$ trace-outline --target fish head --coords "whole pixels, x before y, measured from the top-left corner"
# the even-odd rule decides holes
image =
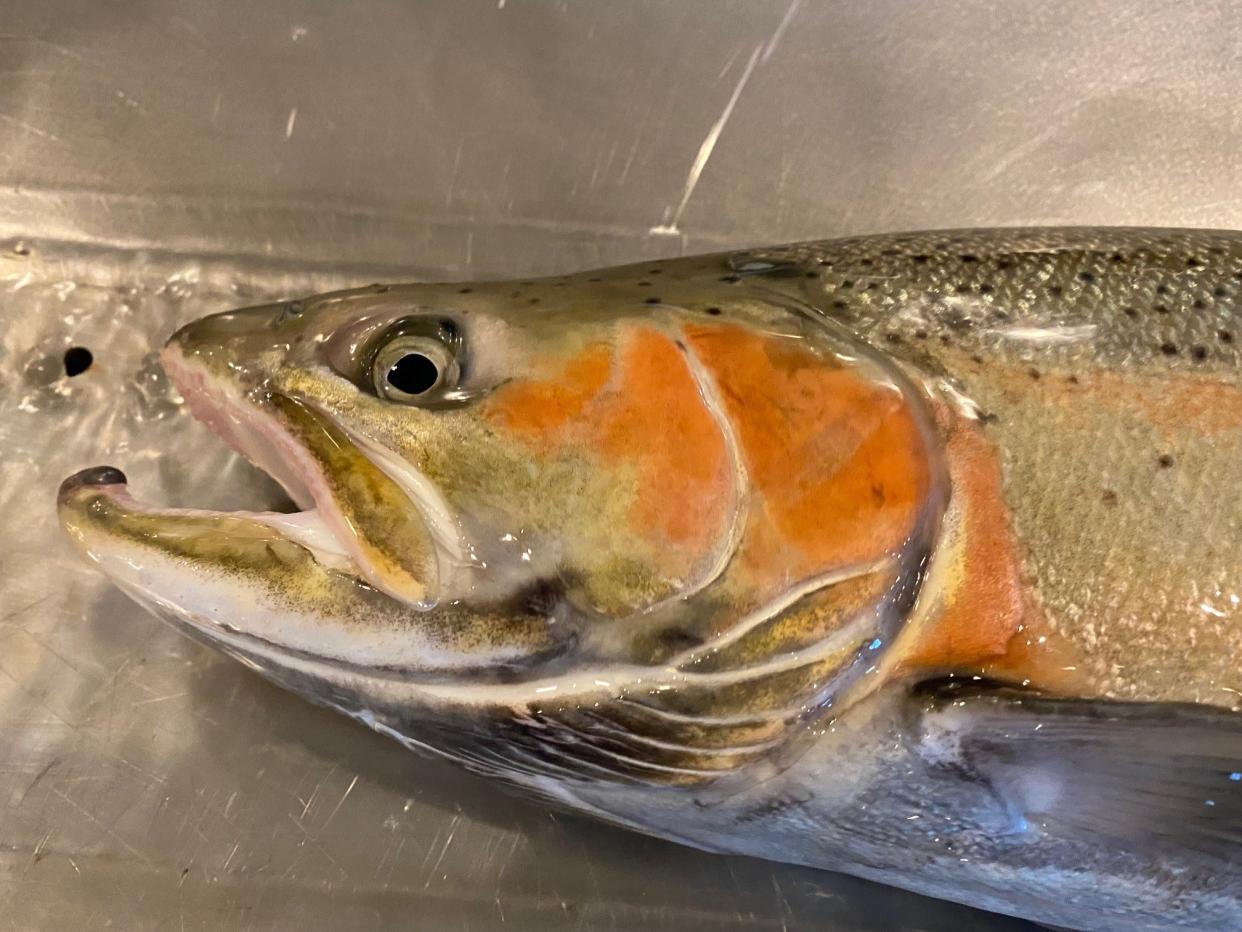
[[[218,314],[189,324],[170,337],[161,360],[192,414],[284,487],[299,511],[250,513],[158,508],[134,500],[116,469],[88,470],[64,482],[60,519],[82,551],[123,589],[170,621],[299,691],[418,743],[478,764],[479,746],[522,748],[534,733],[563,736],[585,709],[613,710],[612,737],[642,732],[642,764],[614,751],[598,750],[611,772],[695,778],[765,753],[799,709],[822,706],[837,673],[858,669],[891,628],[934,510],[923,433],[904,388],[873,360],[829,336],[798,312],[695,284],[684,298],[655,302],[609,283],[565,287],[550,281],[530,290],[507,284],[379,286]],[[633,691],[681,701],[681,709],[631,719]],[[768,409],[791,391],[789,424]],[[522,767],[509,755],[494,771],[510,777]],[[811,408],[814,424],[796,423]]]

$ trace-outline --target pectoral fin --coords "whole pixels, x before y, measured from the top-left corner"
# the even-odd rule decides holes
[[[1242,864],[1242,714],[1200,705],[1057,699],[1027,694],[1015,689],[942,683],[920,689],[921,713],[916,729],[919,753],[932,764],[959,770],[964,777],[985,782],[1023,830],[1090,840],[1121,850],[1144,848],[1178,855],[1193,854]]]

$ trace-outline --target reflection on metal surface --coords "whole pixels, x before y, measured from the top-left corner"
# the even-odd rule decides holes
[[[1225,8],[1047,3],[1037,18],[969,0],[800,5],[432,3],[400,8],[366,0],[343,7],[300,0],[256,10],[235,0],[81,7],[58,1],[6,11],[0,48],[0,321],[0,717],[5,735],[0,760],[0,912],[14,928],[344,928],[411,924],[439,928],[1021,929],[1027,926],[821,872],[701,854],[536,809],[284,693],[160,625],[76,561],[57,529],[52,504],[58,479],[83,466],[111,460],[160,502],[235,508],[270,504],[280,492],[183,416],[153,354],[175,325],[218,309],[388,277],[530,275],[650,256],[875,229],[1069,222],[1236,226],[1242,211],[1236,24]],[[764,49],[706,159],[701,148],[758,47]],[[676,238],[648,235],[667,206],[682,203]],[[91,350],[91,367],[69,379],[63,357],[71,345]]]

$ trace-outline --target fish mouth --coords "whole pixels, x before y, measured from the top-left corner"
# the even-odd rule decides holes
[[[421,477],[397,457],[357,439],[327,414],[304,400],[262,388],[248,391],[240,382],[218,376],[174,339],[165,347],[160,360],[191,414],[246,460],[276,480],[296,506],[297,511],[219,511],[155,506],[132,497],[124,473],[110,465],[87,468],[65,479],[59,490],[58,503],[62,523],[89,558],[103,564],[110,548],[163,550],[186,563],[226,559],[230,548],[250,549],[258,542],[280,542],[300,548],[321,570],[349,577],[411,609],[425,611],[435,607],[461,564],[460,534],[445,504]],[[349,481],[356,474],[365,474],[363,483]]]

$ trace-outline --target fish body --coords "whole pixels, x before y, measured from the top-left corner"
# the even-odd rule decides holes
[[[1242,454],[1242,233],[1178,230],[1040,229],[937,232],[854,238],[667,261],[525,282],[377,286],[211,316],[177,331],[163,361],[193,413],[284,486],[301,512],[208,513],[148,506],[131,498],[117,469],[84,470],[61,486],[60,517],[76,543],[123,589],[183,630],[243,660],[277,682],[403,741],[580,812],[699,847],[830,868],[1061,926],[1087,929],[1242,928],[1242,509],[1236,491]]]

